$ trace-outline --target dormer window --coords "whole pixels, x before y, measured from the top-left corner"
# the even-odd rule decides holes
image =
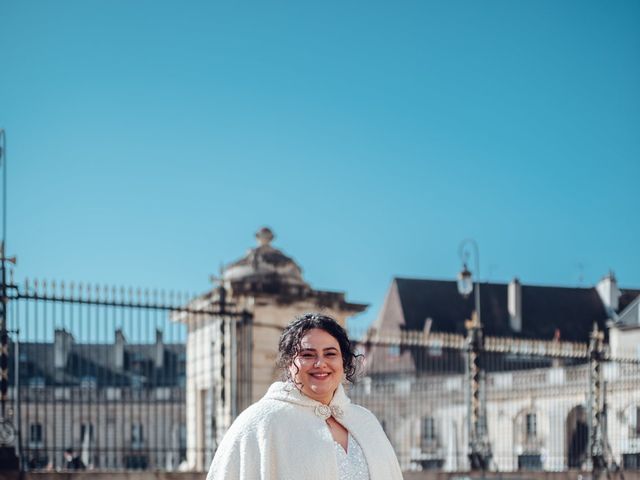
[[[42,376],[34,376],[29,378],[27,382],[29,387],[34,388],[44,388],[46,384],[45,378]]]
[[[144,387],[145,381],[146,380],[144,376],[140,375],[133,375],[131,378],[131,387],[134,389],[141,389]]]
[[[86,375],[81,377],[80,382],[80,387],[86,389],[95,389],[97,386],[97,380],[95,376],[90,375]]]

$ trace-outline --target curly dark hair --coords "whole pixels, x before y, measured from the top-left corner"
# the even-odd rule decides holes
[[[343,361],[344,374],[347,381],[353,383],[356,379],[358,371],[358,360],[363,356],[356,353],[354,344],[349,340],[347,332],[330,316],[318,313],[306,313],[296,317],[285,329],[280,336],[278,352],[277,366],[283,370],[287,380],[293,380],[290,376],[289,368],[293,363],[300,350],[302,337],[311,329],[320,329],[328,333],[338,341]]]

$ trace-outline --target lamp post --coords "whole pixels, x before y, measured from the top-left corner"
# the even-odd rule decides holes
[[[606,391],[602,368],[602,364],[605,359],[604,350],[604,333],[598,330],[598,324],[594,322],[593,330],[590,335],[589,352],[589,424],[589,445],[591,466],[594,478],[599,478],[603,471],[608,471],[610,467],[607,456],[606,419],[606,403],[605,399]]]
[[[487,430],[485,400],[482,394],[483,380],[483,373],[480,363],[480,357],[483,350],[483,338],[480,309],[479,260],[479,251],[477,243],[472,239],[466,239],[460,244],[459,254],[463,264],[462,271],[458,274],[457,285],[459,293],[466,299],[474,291],[474,309],[470,319],[464,323],[467,331],[466,346],[466,362],[465,367],[468,399],[467,426],[469,434],[469,461],[472,470],[487,470],[489,466],[492,456]],[[474,252],[476,279],[474,284],[472,272],[468,270],[468,262],[471,251]]]

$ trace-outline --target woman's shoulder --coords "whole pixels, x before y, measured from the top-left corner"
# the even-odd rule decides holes
[[[384,434],[383,428],[377,417],[368,409],[360,405],[351,403],[349,410],[349,416],[353,426],[361,431],[367,432],[372,435]]]
[[[350,409],[352,410],[353,414],[359,416],[363,418],[371,419],[375,419],[377,422],[377,418],[370,410],[363,406],[358,404],[352,403],[350,405]]]
[[[281,424],[283,419],[289,419],[299,415],[298,410],[295,406],[284,402],[267,398],[263,398],[242,411],[233,423],[232,428],[237,431],[250,431],[259,428],[268,428],[274,424]]]
[[[280,408],[275,402],[263,398],[248,407],[240,413],[234,422],[234,424],[245,424],[254,423],[259,420],[262,421],[268,421],[273,414],[277,413]]]

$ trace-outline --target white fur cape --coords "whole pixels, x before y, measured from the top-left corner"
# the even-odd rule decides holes
[[[291,383],[276,382],[272,384],[265,396],[240,414],[225,435],[216,452],[206,480],[339,480],[336,453],[332,436],[325,420],[315,414],[315,407],[321,404],[299,392]],[[360,445],[367,461],[371,480],[402,480],[402,474],[392,447],[375,416],[365,408],[352,404],[340,385],[331,402],[331,406],[338,406],[345,412],[340,421]]]

